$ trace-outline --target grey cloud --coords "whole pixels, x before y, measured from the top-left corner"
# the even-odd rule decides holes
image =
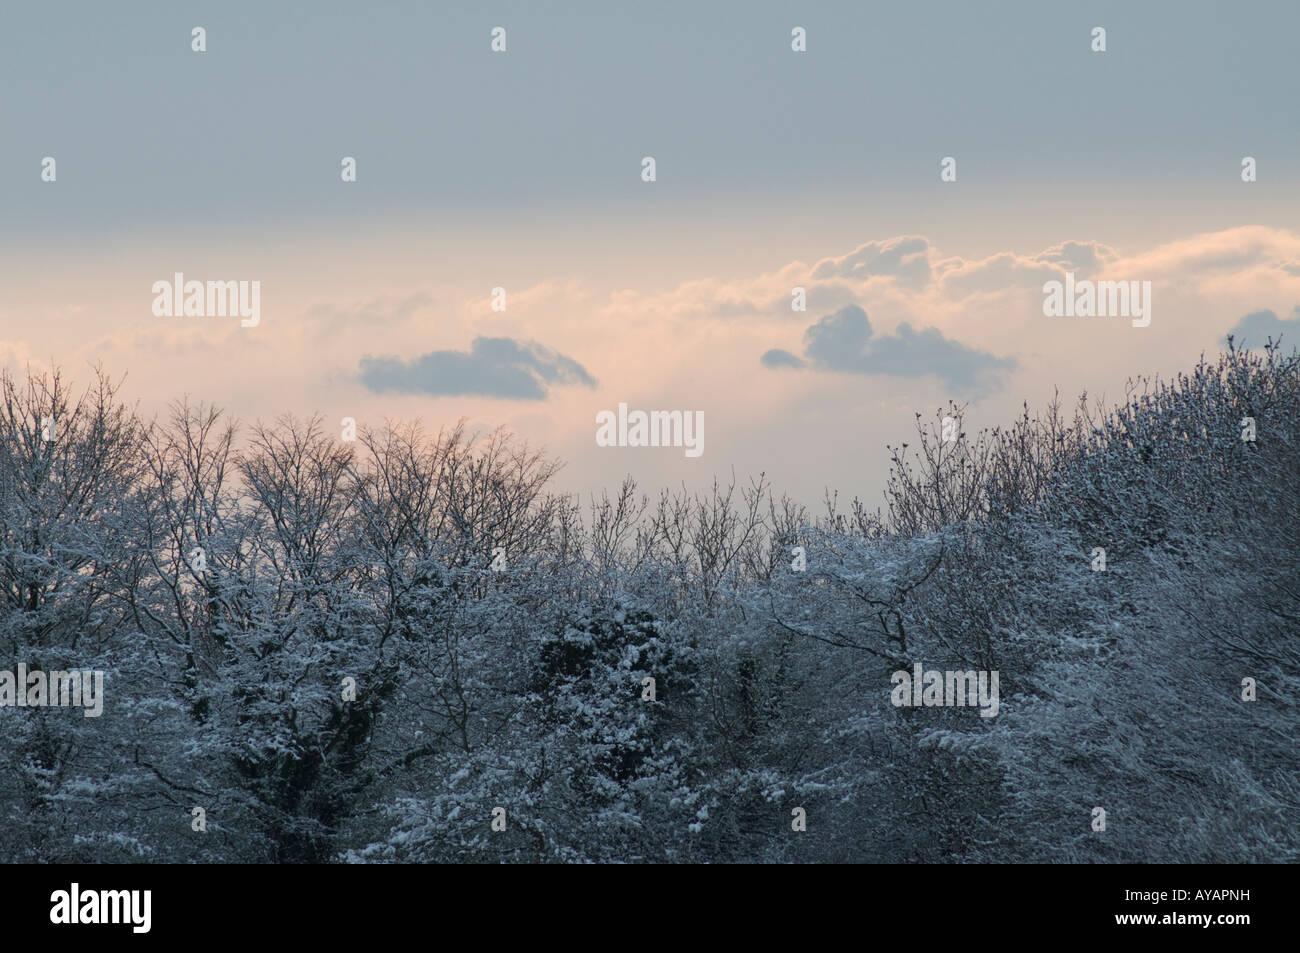
[[[551,384],[574,384],[594,388],[597,382],[577,361],[534,342],[502,338],[476,337],[468,352],[453,350],[434,351],[408,360],[397,357],[365,357],[360,364],[360,381],[372,392],[422,393],[437,396],[486,396],[506,399],[543,400]]]
[[[1263,310],[1251,313],[1241,318],[1229,333],[1234,339],[1235,345],[1248,347],[1263,347],[1270,337],[1275,341],[1284,335],[1287,342],[1291,345],[1300,344],[1300,306],[1296,306],[1287,319],[1280,318],[1271,310]]]
[[[774,369],[785,367],[799,368],[805,366],[805,362],[787,350],[781,349],[771,349],[763,354],[760,359],[763,366]]]
[[[870,376],[885,375],[905,377],[937,376],[957,392],[980,396],[996,388],[1002,373],[1017,366],[1014,359],[997,357],[946,338],[937,329],[915,330],[908,322],[901,323],[893,335],[875,336],[866,312],[854,304],[824,317],[806,330],[804,338],[805,363],[787,351],[777,349],[766,352],[759,361],[768,368],[809,366],[821,370]]]

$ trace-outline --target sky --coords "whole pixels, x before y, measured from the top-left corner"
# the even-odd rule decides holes
[[[908,3],[56,3],[0,7],[0,363],[12,373],[58,365],[79,382],[100,362],[147,417],[181,396],[217,403],[247,422],[290,414],[372,423],[419,418],[434,431],[464,417],[481,432],[504,426],[566,462],[557,487],[587,495],[633,474],[647,490],[765,473],[777,489],[815,505],[827,488],[877,504],[887,473],[887,445],[907,440],[916,419],[955,400],[967,406],[967,428],[1003,423],[1059,393],[1122,397],[1127,377],[1178,373],[1221,348],[1225,334],[1300,341],[1300,123],[1296,123],[1294,46],[1300,3]],[[1077,280],[1151,282],[1149,326],[1121,317],[1046,317],[1043,285],[1072,271]],[[598,446],[596,414],[619,407],[704,413],[704,449]],[[156,315],[154,284],[179,272],[192,281],[259,281],[261,318]],[[356,159],[356,182],[342,179],[343,157]],[[940,179],[943,158],[955,159],[955,182]],[[793,288],[805,288],[806,311],[792,310]],[[492,51],[493,28],[505,29],[505,52]],[[1255,181],[1242,181],[1243,157],[1255,159]],[[806,51],[792,50],[794,28],[806,31]],[[192,49],[194,27],[205,30],[206,50]]]

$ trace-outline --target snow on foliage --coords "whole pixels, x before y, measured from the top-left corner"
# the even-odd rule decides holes
[[[884,510],[829,499],[819,518],[758,480],[648,498],[631,482],[586,503],[548,492],[556,464],[507,435],[390,425],[342,443],[318,419],[242,428],[215,408],[178,403],[166,422],[137,420],[104,376],[75,398],[58,374],[3,380],[0,407],[0,639],[9,668],[103,670],[107,689],[101,718],[61,707],[0,707],[0,857],[6,861],[353,862],[795,862],[814,861],[1247,862],[1300,860],[1296,698],[1300,687],[1300,386],[1296,354],[1232,350],[1168,382],[1136,382],[1117,408],[1051,406],[999,429],[946,441],[936,422],[964,411],[953,404],[896,449]],[[891,674],[925,669],[999,672],[1000,710],[893,705]],[[1107,830],[1092,830],[1093,808],[1106,809]],[[55,440],[41,439],[44,417],[58,420]]]

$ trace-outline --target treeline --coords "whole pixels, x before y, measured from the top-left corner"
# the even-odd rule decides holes
[[[558,464],[511,436],[400,425],[360,429],[352,443],[319,419],[240,427],[218,408],[178,402],[166,420],[142,421],[106,374],[75,394],[58,371],[0,381],[0,666],[105,671],[104,715],[56,707],[0,708],[0,857],[8,862],[989,861],[1297,861],[1300,857],[1296,695],[1300,680],[1300,359],[1277,348],[1250,353],[1232,349],[1170,382],[1136,382],[1118,407],[1052,405],[1005,428],[965,434],[958,405],[917,420],[917,439],[894,449],[884,507],[829,497],[816,515],[757,479],[646,496],[632,480],[594,500],[551,492]],[[999,671],[1001,702],[996,718],[968,709],[893,707],[890,674],[925,668]]]

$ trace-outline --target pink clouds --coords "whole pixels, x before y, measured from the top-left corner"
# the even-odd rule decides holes
[[[48,280],[14,278],[0,322],[1,356],[10,364],[41,354],[79,376],[88,363],[102,359],[110,374],[129,373],[128,389],[148,410],[186,393],[225,404],[244,418],[292,412],[372,420],[423,417],[445,421],[468,417],[485,428],[507,425],[569,460],[565,480],[585,490],[617,478],[621,457],[595,454],[590,424],[594,411],[625,401],[638,406],[676,406],[707,410],[712,428],[706,462],[691,470],[665,458],[636,464],[647,483],[672,483],[729,467],[765,467],[775,445],[796,448],[782,484],[815,499],[825,484],[851,488],[880,469],[879,447],[905,433],[911,410],[936,405],[966,386],[995,424],[1024,399],[1047,399],[1054,390],[1117,393],[1131,374],[1180,371],[1217,344],[1241,316],[1268,310],[1287,316],[1300,301],[1300,236],[1287,230],[1245,226],[1128,248],[1110,235],[1054,236],[1049,241],[973,255],[951,241],[941,248],[923,234],[905,233],[779,259],[765,267],[718,276],[711,258],[661,268],[657,279],[610,278],[597,246],[545,280],[513,282],[514,267],[500,255],[500,275],[430,274],[427,257],[402,254],[410,241],[373,242],[362,255],[352,244],[223,270],[262,279],[268,305],[261,325],[253,330],[150,317],[147,306],[158,250],[123,255],[116,273],[99,275],[68,262],[62,293],[85,309],[79,314],[49,303]],[[544,400],[485,399],[471,394],[369,392],[356,379],[363,356],[467,352],[478,337],[526,341],[579,362],[596,387],[548,387]],[[1046,319],[1041,285],[1069,270],[1083,278],[1152,281],[1155,315],[1149,328]],[[777,349],[799,354],[807,329],[851,306],[870,314],[870,354],[844,373],[832,349],[793,373],[764,371],[759,357]],[[997,387],[969,388],[970,375],[955,362],[974,354],[995,370]],[[502,313],[491,309],[492,286],[505,286],[509,305]],[[806,293],[806,311],[791,310],[795,287]]]

